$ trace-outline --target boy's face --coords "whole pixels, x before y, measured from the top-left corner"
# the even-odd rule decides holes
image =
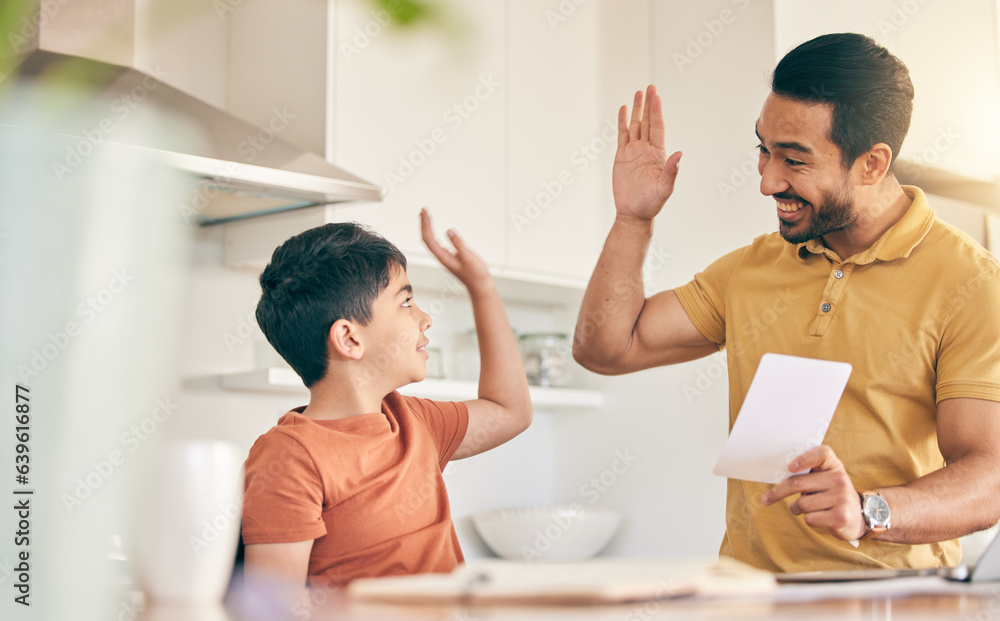
[[[392,386],[388,390],[393,390],[404,385],[423,380],[426,376],[426,362],[428,355],[424,348],[429,342],[423,332],[432,325],[431,317],[417,307],[413,299],[413,291],[405,271],[398,267],[393,269],[388,286],[384,289],[372,305],[372,319],[367,326],[359,326],[364,346],[363,359],[367,364],[364,370],[364,377],[380,385]]]

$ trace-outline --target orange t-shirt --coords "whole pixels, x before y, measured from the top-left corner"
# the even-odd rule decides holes
[[[427,572],[449,572],[464,560],[453,525],[442,471],[463,440],[468,426],[468,410],[463,403],[434,401],[403,396],[394,391],[382,401],[382,412],[334,420],[316,420],[301,414],[304,406],[288,412],[251,447],[245,466],[245,486],[242,533],[245,544],[296,542],[315,539],[307,568],[311,586],[340,586],[356,578]]]

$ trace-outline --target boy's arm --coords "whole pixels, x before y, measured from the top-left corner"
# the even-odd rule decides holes
[[[457,251],[453,253],[441,246],[434,238],[427,210],[421,210],[421,227],[423,240],[433,255],[467,287],[471,301],[480,349],[481,367],[477,399],[465,402],[469,413],[469,424],[464,438],[452,459],[459,459],[475,455],[500,445],[524,431],[532,421],[532,409],[526,376],[519,351],[501,299],[483,261],[465,246],[464,242],[452,231],[446,233]]]
[[[266,585],[274,583],[275,579],[292,584],[305,586],[308,575],[308,564],[314,540],[308,540],[300,542],[284,543],[250,544],[245,545],[244,569],[245,581],[251,587],[255,584]]]

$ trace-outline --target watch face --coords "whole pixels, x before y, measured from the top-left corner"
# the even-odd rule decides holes
[[[890,518],[890,512],[887,502],[881,497],[877,495],[870,495],[865,498],[864,513],[868,520],[871,527],[882,527],[888,525]]]

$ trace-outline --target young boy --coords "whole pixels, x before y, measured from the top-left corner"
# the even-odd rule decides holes
[[[423,241],[431,252],[469,290],[479,341],[481,360],[478,399],[465,402],[439,402],[402,396],[395,389],[426,377],[426,331],[432,319],[417,307],[406,272],[406,259],[391,242],[355,224],[328,224],[296,235],[277,248],[261,276],[262,295],[255,315],[265,336],[310,389],[310,402],[285,414],[274,427],[256,441],[246,462],[243,519],[246,578],[251,581],[278,577],[313,586],[340,586],[355,578],[425,572],[447,572],[463,561],[441,472],[449,460],[472,456],[504,443],[529,427],[533,413],[521,360],[503,305],[484,263],[451,231],[447,232],[456,252],[445,249],[434,239],[427,211],[420,212]]]

